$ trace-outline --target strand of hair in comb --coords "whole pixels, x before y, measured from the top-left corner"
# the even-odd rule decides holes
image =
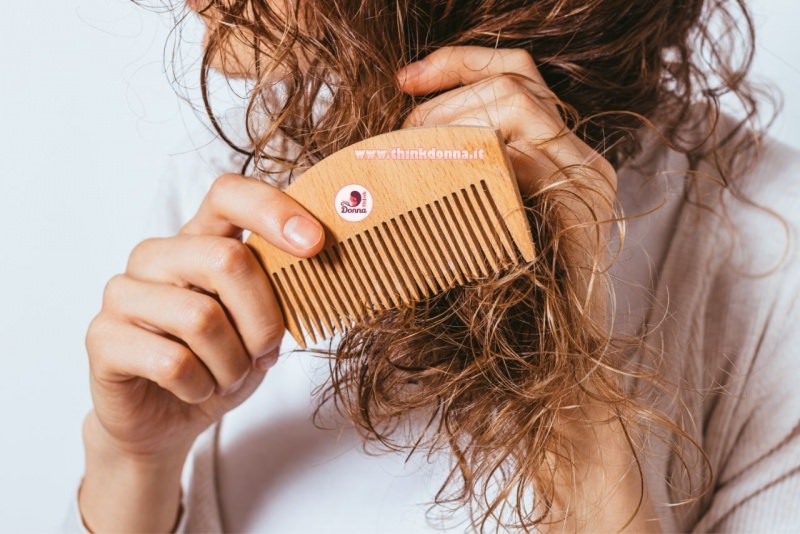
[[[320,253],[311,258],[298,258],[286,253],[254,234],[247,240],[265,270],[275,290],[287,327],[300,346],[306,348],[306,336],[314,343],[347,330],[350,326],[381,311],[409,305],[455,287],[472,282],[534,258],[532,238],[514,175],[498,131],[473,127],[436,127],[403,130],[368,139],[332,155],[311,168],[285,191],[317,218],[325,229],[326,244]]]

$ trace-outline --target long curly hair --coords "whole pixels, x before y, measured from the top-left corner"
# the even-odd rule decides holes
[[[712,159],[726,184],[734,168],[744,168],[730,153],[751,161],[755,137],[738,135],[745,130],[759,132],[756,92],[745,80],[753,57],[753,24],[743,0],[414,0],[345,2],[341,0],[208,0],[202,14],[210,21],[201,71],[201,86],[206,110],[219,134],[248,159],[241,171],[284,186],[320,159],[357,141],[399,128],[408,112],[424,99],[402,93],[394,76],[399,68],[443,46],[469,45],[527,50],[558,99],[566,126],[619,169],[641,152],[641,131],[654,129],[664,144],[686,155],[691,172],[704,160]],[[530,531],[539,523],[558,520],[552,508],[557,486],[554,464],[573,461],[558,419],[591,402],[607,405],[627,430],[633,452],[640,450],[637,430],[655,424],[676,433],[702,452],[681,427],[648,406],[627,387],[625,378],[637,373],[624,363],[631,350],[644,350],[640,339],[614,339],[606,321],[587,313],[586,299],[564,246],[571,230],[558,214],[579,170],[563,169],[563,181],[524,199],[538,254],[536,260],[405,307],[376,314],[344,332],[337,347],[315,350],[330,357],[331,375],[320,396],[322,404],[331,402],[361,430],[367,442],[393,450],[428,452],[445,451],[453,457],[452,471],[433,500],[444,507],[467,509],[474,530],[503,529]],[[245,128],[248,140],[239,147],[227,134],[213,108],[209,87],[213,68],[220,67],[231,76],[250,77]],[[590,299],[609,300],[612,287],[598,261],[607,250],[586,251],[592,278]],[[736,96],[744,113],[735,127],[720,137],[716,129],[723,95]],[[676,501],[695,499],[707,489],[712,474],[706,459],[699,465],[685,464],[695,483],[689,495],[674,495]],[[275,138],[289,139],[294,150],[275,149]],[[317,108],[321,93],[330,90],[324,110]],[[250,50],[246,62],[232,48]],[[638,376],[657,383],[659,378],[643,372]]]

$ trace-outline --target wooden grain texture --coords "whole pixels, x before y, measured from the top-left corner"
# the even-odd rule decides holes
[[[498,130],[487,128],[460,126],[405,129],[371,138],[335,153],[309,169],[284,191],[317,218],[325,229],[325,247],[315,258],[301,259],[286,253],[254,233],[247,240],[273,285],[288,329],[301,347],[306,348],[306,335],[315,343],[345,330],[353,324],[381,310],[408,305],[451,288],[474,281],[520,262],[534,260],[534,245],[513,170]],[[352,189],[366,194],[354,209],[372,209],[361,221],[345,220],[335,201],[338,192],[346,196]],[[352,183],[360,187],[344,188]]]

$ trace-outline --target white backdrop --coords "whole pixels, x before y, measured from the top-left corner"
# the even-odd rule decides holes
[[[82,470],[81,421],[90,406],[83,340],[86,327],[98,309],[105,280],[123,269],[129,249],[142,237],[142,223],[166,155],[198,122],[192,112],[176,98],[162,69],[162,48],[171,23],[169,16],[151,14],[125,0],[76,0],[53,2],[6,2],[0,16],[0,223],[2,259],[0,263],[0,340],[0,404],[4,422],[0,435],[0,532],[37,532],[57,530]],[[785,111],[772,133],[800,147],[800,63],[795,26],[800,17],[800,4],[792,0],[759,0],[751,2],[761,36],[756,75],[773,81],[785,92]]]

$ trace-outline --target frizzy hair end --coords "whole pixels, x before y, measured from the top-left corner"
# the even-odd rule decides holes
[[[230,52],[232,46],[248,48],[252,82],[247,111],[247,144],[232,147],[249,156],[242,172],[284,184],[330,154],[362,140],[398,129],[411,109],[425,99],[404,94],[395,80],[397,69],[442,47],[467,45],[528,50],[555,96],[567,127],[619,169],[641,152],[641,132],[654,129],[662,143],[685,155],[692,171],[704,158],[714,162],[723,181],[753,160],[754,138],[737,135],[748,127],[760,133],[756,91],[745,81],[752,59],[753,25],[743,0],[628,1],[624,0],[416,0],[343,2],[336,0],[290,2],[211,0],[208,8],[217,23],[210,26],[201,74],[205,108],[221,137],[228,139],[214,112],[208,81],[212,67],[235,73],[244,67]],[[660,388],[658,373],[629,368],[625,360],[633,350],[651,350],[641,340],[612,338],[607,321],[587,313],[587,300],[610,298],[606,250],[588,251],[586,261],[593,283],[587,296],[582,280],[575,280],[567,253],[571,231],[559,215],[567,197],[574,197],[579,169],[562,169],[564,180],[523,200],[537,247],[536,260],[430,297],[408,308],[388,310],[352,327],[334,348],[313,350],[330,358],[331,379],[321,391],[320,404],[334,406],[354,421],[369,443],[400,451],[446,451],[453,459],[453,469],[434,500],[444,508],[466,507],[475,530],[508,529],[531,532],[536,525],[559,520],[550,514],[555,495],[553,461],[571,462],[568,436],[562,434],[559,419],[584,405],[606,405],[629,433],[631,449],[638,455],[642,429],[659,428],[677,438],[676,453],[691,481],[690,495],[674,495],[674,502],[694,503],[710,488],[710,465],[701,448],[680,425],[653,409],[625,387],[633,376]],[[730,93],[742,103],[743,117],[727,136],[714,136],[722,97]],[[274,138],[288,139],[294,149],[288,153],[271,148]],[[325,86],[332,89],[323,113],[315,107]],[[585,225],[624,224],[620,213],[615,221],[587,220]],[[530,488],[536,488],[538,499],[530,500]]]

